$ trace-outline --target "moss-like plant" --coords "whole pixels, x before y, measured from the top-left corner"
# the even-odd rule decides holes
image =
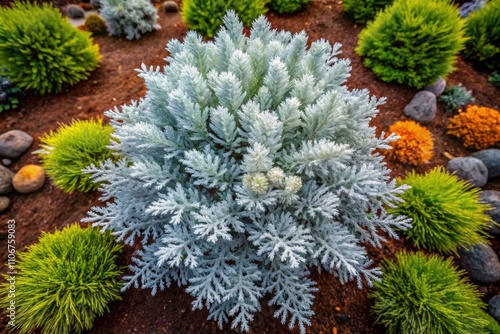
[[[228,10],[234,10],[245,26],[250,26],[257,17],[263,14],[267,11],[266,4],[271,0],[183,0],[181,6],[181,15],[183,22],[187,25],[189,29],[194,30],[207,37],[213,37],[217,32],[223,23],[224,16]]]
[[[489,205],[479,202],[479,188],[475,188],[469,183],[447,172],[441,167],[437,167],[423,175],[410,172],[404,179],[398,178],[397,183],[412,186],[402,196],[403,202],[396,207],[390,210],[391,213],[404,215],[412,218],[412,224],[413,228],[406,231],[407,238],[418,247],[443,253],[456,253],[458,247],[468,248],[476,244],[486,242],[486,230],[491,219],[485,212],[489,209]]]
[[[388,7],[376,17],[374,21],[369,22],[366,28],[360,33],[358,45],[356,52],[364,58],[364,65],[372,69],[375,74],[383,81],[393,81],[419,88],[432,83],[439,77],[443,77],[452,71],[457,54],[462,48],[464,42],[463,31],[463,23],[459,16],[458,9],[447,0],[398,0]]]
[[[486,328],[490,325],[484,314],[485,305],[480,299],[480,294],[475,288],[465,277],[464,272],[454,267],[450,259],[446,260],[442,259],[436,255],[429,256],[419,253],[411,253],[401,252],[396,255],[396,261],[383,260],[382,265],[384,273],[383,280],[375,283],[370,297],[373,301],[372,311],[376,316],[376,322],[385,325],[387,329],[387,334],[416,334],[429,333],[456,334],[489,333]]]
[[[460,84],[456,85],[452,85],[446,87],[443,93],[439,98],[445,105],[445,109],[451,112],[455,112],[471,103],[475,100],[472,96],[472,93]]]
[[[107,32],[107,28],[106,23],[102,17],[96,14],[90,14],[85,20],[85,26],[86,30],[92,33],[92,35],[99,35],[104,34]]]
[[[343,0],[342,2],[343,10],[357,22],[364,23],[373,20],[376,16],[376,14],[387,6],[393,3],[393,0]]]
[[[107,147],[110,143],[110,138],[113,131],[112,127],[108,125],[104,125],[101,120],[76,120],[69,125],[61,124],[60,128],[55,132],[51,132],[40,138],[42,150],[34,152],[39,154],[46,172],[49,177],[51,177],[56,186],[66,192],[72,192],[76,190],[86,192],[94,190],[98,188],[98,184],[92,182],[87,174],[82,174],[82,169],[92,164],[96,164],[112,157],[112,153]]]
[[[428,129],[414,121],[410,120],[405,121],[399,121],[391,125],[388,132],[396,134],[399,138],[398,140],[390,144],[394,149],[386,151],[383,153],[389,158],[406,164],[417,165],[429,162],[433,155],[433,140],[432,135]]]
[[[493,147],[500,142],[500,112],[494,109],[485,107],[480,107],[476,105],[469,105],[465,112],[461,112],[452,118],[450,120],[447,133],[455,136],[461,139],[464,146],[477,149],[485,149]]]
[[[500,70],[500,0],[489,0],[484,7],[473,13],[465,20],[465,32],[468,39],[463,54],[469,59],[486,68]]]
[[[500,87],[500,72],[496,72],[496,71],[492,73],[491,74],[488,78],[489,83],[490,82],[497,87]]]
[[[21,89],[15,85],[6,77],[0,76],[0,112],[17,108],[19,102],[19,98],[23,93]]]
[[[83,229],[76,223],[52,234],[42,232],[39,242],[28,247],[25,252],[17,253],[15,284],[15,296],[9,295],[11,291],[9,282],[0,285],[0,304],[3,311],[14,299],[16,308],[14,329],[22,334],[26,333],[31,334],[38,330],[43,334],[55,334],[80,333],[91,328],[94,318],[109,311],[108,302],[121,299],[119,294],[122,283],[117,279],[123,270],[115,262],[122,247],[109,232],[102,233],[92,228]]]
[[[72,85],[88,77],[93,70],[98,66],[101,58],[97,44],[92,44],[90,33],[76,29],[70,22],[63,18],[59,10],[47,4],[40,6],[15,1],[12,7],[0,7],[0,62],[5,68],[0,71],[0,75],[5,75],[21,89],[32,89],[41,94],[61,91],[64,84]]]
[[[308,3],[311,1],[309,0],[271,0],[270,5],[272,9],[280,13],[291,13],[300,10],[303,5]]]

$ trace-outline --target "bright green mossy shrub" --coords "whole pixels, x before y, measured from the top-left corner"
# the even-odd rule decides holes
[[[471,14],[465,21],[465,35],[468,39],[466,42],[463,52],[466,57],[482,66],[492,69],[500,70],[500,0],[489,0],[483,8]]]
[[[461,50],[464,42],[463,31],[463,23],[459,16],[458,9],[447,0],[398,0],[377,15],[374,21],[369,22],[365,29],[361,31],[356,52],[364,58],[364,65],[371,69],[381,80],[389,82],[393,81],[419,88],[432,83],[438,78],[452,72],[457,53]]]
[[[27,3],[16,2],[10,7],[0,7],[0,63],[5,67],[0,74],[6,76],[21,89],[32,89],[41,94],[61,91],[64,84],[72,85],[88,77],[93,70],[98,66],[101,58],[97,44],[92,44],[90,33],[76,29],[70,22],[65,19],[57,9],[47,4],[40,6]]]
[[[291,13],[299,10],[305,4],[309,3],[311,1],[309,0],[271,0],[270,5],[272,9],[280,13]]]
[[[480,299],[480,294],[475,288],[464,276],[464,272],[456,269],[450,259],[446,260],[442,259],[436,255],[429,256],[419,253],[414,254],[402,252],[396,255],[396,261],[383,260],[382,265],[384,274],[382,281],[374,283],[374,287],[369,297],[373,300],[372,312],[376,315],[376,322],[385,325],[387,329],[387,334],[435,334],[439,333],[448,334],[495,333],[489,329],[491,325],[484,311],[485,306]]]
[[[183,22],[187,25],[189,29],[194,30],[207,37],[213,37],[220,28],[223,23],[224,16],[228,10],[234,10],[245,26],[251,26],[254,20],[259,16],[267,12],[266,5],[270,0],[183,0],[181,6],[181,15]]]
[[[51,177],[56,186],[66,192],[72,192],[76,190],[86,192],[94,190],[98,188],[98,184],[92,182],[87,174],[82,174],[82,169],[87,167],[92,164],[96,164],[112,157],[112,153],[107,147],[110,143],[111,134],[113,130],[111,126],[102,124],[102,120],[77,120],[68,125],[62,124],[56,132],[51,132],[40,138],[42,150],[36,151],[40,156],[45,170],[48,176]]]
[[[384,9],[386,6],[391,4],[395,0],[343,0],[342,4],[343,10],[357,22],[364,23],[373,20],[376,16],[379,11]]]
[[[413,228],[406,231],[407,238],[419,248],[423,248],[443,253],[456,253],[458,247],[470,247],[476,244],[486,242],[486,231],[490,217],[484,213],[489,207],[479,201],[479,188],[473,187],[470,183],[460,179],[456,176],[448,173],[441,167],[437,167],[422,176],[411,171],[404,179],[398,179],[398,183],[412,186],[402,196],[403,202],[389,211],[394,214],[411,217]]]
[[[119,292],[122,284],[117,278],[123,270],[115,263],[122,247],[109,232],[102,233],[92,228],[83,229],[76,223],[52,234],[42,232],[38,243],[29,246],[25,252],[17,253],[15,284],[15,296],[10,295],[10,280],[0,285],[0,305],[4,311],[13,299],[15,303],[15,328],[22,334],[26,333],[30,334],[38,330],[43,334],[55,334],[80,333],[91,328],[94,318],[109,311],[108,302],[121,299]],[[8,274],[3,277],[9,279]]]

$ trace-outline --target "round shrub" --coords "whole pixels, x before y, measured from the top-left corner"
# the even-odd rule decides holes
[[[403,179],[397,178],[399,184],[406,184],[412,187],[401,196],[404,202],[400,203],[394,208],[389,210],[392,214],[403,215],[412,218],[412,228],[405,232],[408,239],[418,247],[443,253],[456,253],[458,247],[468,248],[476,244],[486,242],[486,230],[491,219],[484,212],[488,210],[489,206],[480,202],[479,195],[480,189],[473,187],[470,183],[460,179],[456,176],[448,173],[441,167],[437,167],[423,175],[419,175],[412,171]]]
[[[271,8],[279,13],[290,13],[298,11],[305,4],[309,3],[311,1],[309,0],[271,0],[270,4]]]
[[[500,112],[491,108],[481,107],[474,105],[469,105],[465,112],[461,112],[450,119],[447,133],[457,137],[462,140],[463,146],[478,149],[485,149],[493,147],[500,142]]]
[[[243,33],[243,26],[232,11],[225,17],[225,27],[219,31],[213,42],[205,42],[194,32],[188,33],[183,42],[171,40],[167,48],[170,55],[162,71],[143,66],[140,75],[149,89],[144,100],[106,113],[111,119],[114,130],[112,148],[123,158],[86,169],[101,186],[106,205],[94,208],[85,221],[109,230],[129,244],[143,241],[126,285],[152,289],[152,293],[174,284],[187,285],[187,292],[194,296],[193,309],[207,308],[220,327],[231,319],[231,327],[247,331],[264,295],[269,293],[276,317],[292,326],[298,325],[302,334],[310,322],[315,285],[308,275],[311,268],[323,270],[337,276],[341,283],[356,279],[360,287],[378,277],[379,269],[371,267],[364,244],[382,245],[379,228],[394,236],[394,229],[409,227],[408,218],[386,214],[386,205],[395,202],[406,187],[388,181],[390,172],[374,150],[387,147],[394,138],[380,139],[370,125],[380,102],[366,90],[351,91],[343,84],[349,74],[349,61],[337,58],[340,46],[321,40],[309,43],[306,34],[271,30],[269,23],[263,16],[256,20],[248,36]]]
[[[357,22],[364,23],[373,20],[378,12],[382,10],[387,6],[393,3],[394,0],[343,0],[342,2],[343,10]]]
[[[388,132],[399,136],[399,139],[391,143],[392,149],[384,152],[385,155],[389,158],[406,164],[417,165],[429,162],[433,155],[433,139],[429,130],[416,122],[411,120],[399,121],[391,125]]]
[[[72,192],[76,190],[84,192],[92,191],[98,189],[98,184],[93,183],[90,179],[88,175],[83,173],[82,170],[92,164],[96,164],[112,157],[112,152],[107,147],[110,143],[111,134],[114,130],[111,126],[102,124],[102,120],[75,120],[69,125],[62,124],[56,132],[51,132],[40,138],[41,145],[42,149],[37,152],[42,160],[43,166],[48,176],[51,177],[56,186],[66,192]]]
[[[382,12],[361,31],[356,51],[359,56],[364,57],[364,65],[371,69],[381,80],[389,82],[393,81],[418,88],[431,84],[439,77],[443,77],[452,71],[456,56],[464,44],[463,29],[463,23],[458,13],[458,9],[447,0],[398,0]]]
[[[446,110],[450,112],[455,112],[462,108],[467,106],[475,100],[472,96],[471,91],[467,91],[465,87],[460,84],[456,85],[447,86],[444,91],[439,97],[439,100],[444,103]]]
[[[382,281],[375,282],[373,290],[369,295],[373,302],[372,311],[376,316],[376,322],[386,326],[387,334],[400,334],[443,333],[456,334],[489,333],[487,329],[490,325],[484,312],[485,304],[480,300],[481,295],[467,279],[464,272],[459,270],[453,266],[451,259],[445,260],[436,255],[426,256],[418,252],[412,253],[401,252],[396,255],[396,261],[383,260],[382,265],[384,273]]]
[[[465,20],[465,35],[468,39],[466,42],[463,54],[469,59],[486,68],[500,70],[500,0],[489,0],[484,7],[473,13]]]
[[[100,16],[96,14],[90,14],[85,20],[85,26],[86,30],[92,33],[92,35],[98,35],[105,34],[107,31],[107,27],[105,22],[103,18]]]
[[[119,292],[122,284],[118,279],[123,270],[115,263],[122,247],[109,232],[102,233],[92,228],[83,229],[76,223],[52,234],[42,232],[38,243],[29,246],[25,252],[17,253],[15,284],[15,299],[9,297],[10,282],[1,284],[0,292],[3,296],[0,303],[4,311],[12,299],[16,301],[15,327],[21,334],[39,332],[43,334],[59,334],[80,333],[91,328],[95,318],[109,311],[108,302],[121,299]],[[10,276],[4,275],[6,279]]]
[[[270,0],[183,0],[181,6],[181,13],[182,21],[187,25],[189,29],[194,30],[207,37],[213,37],[221,27],[225,13],[229,10],[235,11],[244,25],[251,26],[254,20],[259,16],[263,14],[267,11],[266,5]]]
[[[162,28],[157,22],[158,16],[157,10],[149,0],[100,0],[100,14],[106,22],[108,30],[110,36],[123,36],[129,40],[140,39],[143,34]]]
[[[57,9],[47,4],[39,6],[28,3],[14,2],[11,8],[7,7],[0,7],[0,63],[5,67],[0,74],[6,76],[21,89],[32,89],[41,94],[61,91],[64,84],[72,85],[88,77],[93,70],[98,66],[101,58],[97,44],[93,44],[89,33],[76,29],[70,22],[65,19]]]

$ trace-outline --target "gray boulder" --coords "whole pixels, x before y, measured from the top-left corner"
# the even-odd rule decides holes
[[[4,166],[0,165],[0,195],[7,194],[12,188],[12,179],[14,175],[14,173],[10,170]]]
[[[431,86],[427,86],[423,89],[426,91],[428,91],[432,93],[437,97],[439,97],[444,91],[446,87],[446,82],[443,78],[439,77]]]
[[[427,123],[431,122],[434,118],[436,113],[437,107],[436,96],[434,93],[427,91],[419,91],[413,98],[410,103],[405,106],[404,110],[404,114],[408,117],[418,122],[423,123]]]
[[[72,4],[66,6],[66,15],[70,18],[74,19],[83,18],[85,15],[84,11],[80,6]]]
[[[495,282],[500,279],[500,262],[497,255],[489,245],[483,244],[474,245],[470,250],[459,248],[458,252],[459,254],[459,263],[462,268],[467,271],[470,277],[475,280],[482,283],[487,284]]]
[[[448,162],[446,169],[450,172],[455,172],[458,177],[464,180],[469,181],[476,187],[480,187],[484,186],[487,182],[488,178],[488,170],[482,161],[476,158],[472,157],[459,157],[453,159]]]
[[[23,131],[19,130],[12,130],[0,135],[0,156],[7,158],[17,158],[23,153],[32,145],[33,139],[30,135]]]
[[[489,190],[485,190],[480,192],[480,199],[483,203],[487,203],[491,206],[491,210],[484,212],[491,217],[493,221],[497,223],[498,225],[491,224],[488,232],[492,234],[498,235],[500,234],[500,191]]]
[[[500,295],[496,295],[489,300],[488,305],[488,310],[490,315],[498,322],[500,322]]]
[[[481,160],[488,169],[488,178],[491,179],[500,176],[500,149],[486,149],[473,153],[471,156]]]

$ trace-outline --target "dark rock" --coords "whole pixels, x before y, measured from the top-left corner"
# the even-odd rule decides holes
[[[90,2],[95,10],[99,10],[101,7],[101,5],[100,0],[90,0]]]
[[[12,188],[12,179],[14,175],[14,173],[7,168],[1,165],[0,166],[0,195],[7,194]]]
[[[33,139],[30,135],[23,131],[19,130],[12,130],[0,135],[0,156],[8,158],[17,158],[23,153],[32,145]]]
[[[437,108],[436,95],[428,91],[419,91],[413,98],[408,105],[405,106],[404,110],[404,114],[408,117],[418,122],[423,123],[427,123],[431,122],[434,118],[436,113]]]
[[[488,178],[491,179],[500,176],[500,149],[486,149],[473,153],[471,156],[481,160],[488,169]]]
[[[162,6],[163,6],[164,11],[168,13],[169,12],[178,12],[178,4],[174,1],[165,1]]]
[[[493,221],[499,224],[498,226],[493,224],[490,225],[489,233],[497,235],[500,235],[500,195],[500,191],[489,190],[485,190],[480,192],[480,199],[483,203],[487,203],[491,206],[491,210],[484,212],[491,217]]]
[[[488,170],[482,161],[476,158],[472,157],[458,157],[460,158],[455,158],[449,161],[446,168],[450,172],[455,172],[458,177],[464,180],[469,181],[476,187],[480,187],[484,186],[487,182],[488,178]]]
[[[439,97],[444,91],[446,87],[446,81],[442,78],[440,77],[430,86],[425,87],[424,90],[432,93],[437,97]]]
[[[500,262],[497,255],[489,245],[483,244],[474,245],[470,250],[459,248],[458,252],[459,256],[459,263],[462,268],[466,270],[471,278],[482,283],[489,284],[498,281],[500,278]]]
[[[66,6],[66,10],[65,11],[67,16],[70,18],[74,19],[83,18],[85,14],[84,15],[84,11],[80,6],[71,4]]]
[[[496,295],[489,300],[488,305],[488,310],[490,315],[498,322],[500,322],[500,295]]]

